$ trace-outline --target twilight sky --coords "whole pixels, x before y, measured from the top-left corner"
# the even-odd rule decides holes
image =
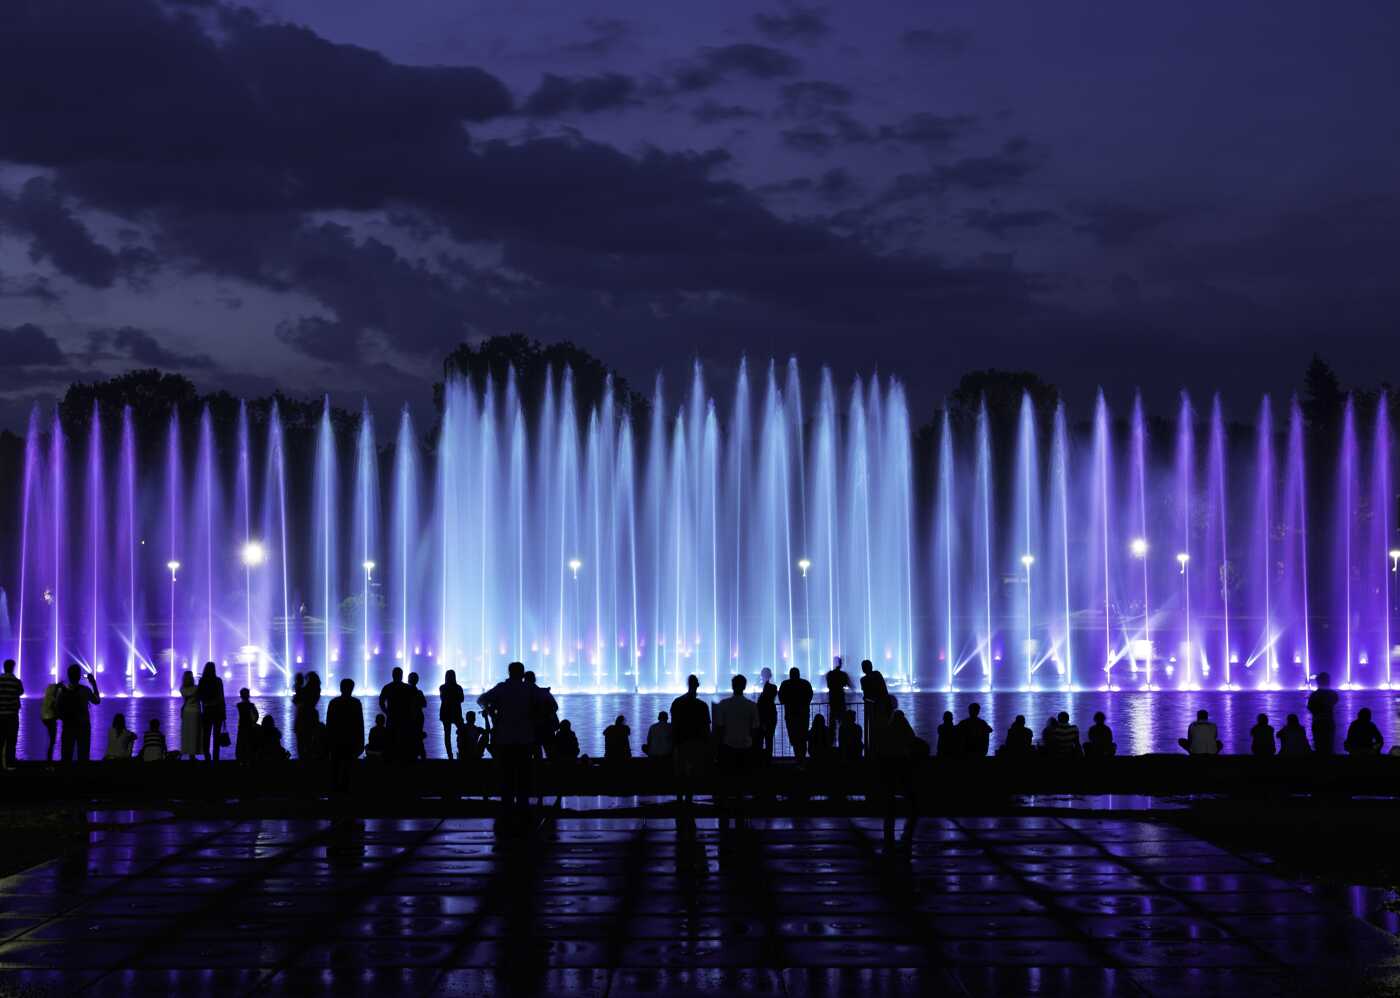
[[[1351,383],[1372,385],[1400,372],[1400,6],[1392,0],[1278,0],[865,2],[857,4],[558,2],[526,0],[270,0],[247,8],[205,0],[18,0],[0,5],[0,362],[0,427],[17,427],[29,406],[73,381],[151,365],[185,372],[206,388],[333,394],[342,404],[423,405],[443,354],[458,342],[506,332],[575,340],[644,385],[656,369],[678,375],[697,354],[721,380],[743,353],[829,363],[840,378],[877,367],[909,380],[917,417],[926,416],[963,371],[984,366],[1035,368],[1081,403],[1098,383],[1123,400],[1135,384],[1161,409],[1182,385],[1201,395],[1220,387],[1243,415],[1260,391],[1290,392],[1316,349]]]

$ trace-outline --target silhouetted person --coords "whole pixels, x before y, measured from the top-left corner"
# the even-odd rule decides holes
[[[703,772],[710,747],[711,719],[709,705],[698,696],[699,679],[691,674],[687,679],[687,692],[672,701],[670,713],[674,748],[678,803],[692,801],[695,782]]]
[[[1082,753],[1079,728],[1070,721],[1069,713],[1061,711],[1056,717],[1054,725],[1050,733],[1050,738],[1047,748],[1049,755],[1060,757],[1080,757]]]
[[[358,759],[365,747],[363,711],[359,700],[353,696],[354,679],[344,678],[340,684],[341,695],[328,703],[326,718],[326,738],[333,769],[333,778],[336,785],[345,788],[348,784],[351,763]]]
[[[478,705],[486,710],[494,720],[491,751],[500,768],[502,787],[501,804],[508,812],[514,810],[522,817],[528,816],[531,778],[531,757],[534,741],[531,692],[524,679],[525,667],[521,662],[511,662],[508,667],[508,678],[478,697]]]
[[[113,717],[112,723],[109,728],[106,748],[103,756],[104,760],[130,760],[137,735],[126,727],[125,716],[122,712],[116,712]]]
[[[463,706],[465,699],[465,693],[462,687],[457,683],[455,670],[448,669],[444,676],[444,680],[439,689],[440,702],[439,711],[439,718],[442,725],[446,756],[451,761],[454,757],[452,741],[454,733],[463,722]]]
[[[859,763],[863,756],[864,745],[862,728],[858,721],[854,710],[847,709],[840,728],[839,743],[839,749],[842,760],[848,763]]]
[[[807,753],[808,732],[810,723],[810,707],[813,697],[813,691],[810,683],[802,678],[796,666],[789,669],[789,677],[778,687],[778,700],[783,705],[785,729],[795,757],[800,764],[805,760]]]
[[[836,656],[833,660],[833,668],[824,676],[828,694],[828,725],[832,730],[833,737],[846,711],[846,690],[851,688],[850,676],[844,671],[841,656]]]
[[[1058,723],[1057,719],[1055,715],[1051,715],[1042,730],[1041,737],[1041,751],[1047,754],[1051,751],[1051,747],[1054,740],[1054,733]]]
[[[957,726],[954,721],[954,717],[951,711],[945,711],[941,723],[936,730],[936,756],[943,758],[956,758],[961,754]]]
[[[615,766],[631,758],[630,733],[630,728],[626,723],[625,716],[619,715],[613,723],[605,728],[603,732],[604,744],[604,762]]]
[[[889,696],[887,685],[882,673],[875,669],[872,662],[867,659],[861,662],[860,686],[862,693],[865,715],[865,735],[871,746],[877,741],[890,715]]]
[[[411,737],[412,759],[426,759],[426,730],[425,726],[427,707],[426,695],[419,686],[420,678],[416,672],[410,672],[408,676],[408,685],[411,691],[410,706],[410,723],[413,733]]]
[[[13,659],[6,659],[0,674],[0,765],[5,770],[11,770],[16,764],[20,706],[23,689],[22,683],[15,674],[16,664]]]
[[[1301,724],[1297,715],[1289,713],[1284,726],[1278,731],[1279,757],[1297,757],[1309,755],[1312,750],[1305,730]]]
[[[385,715],[381,712],[376,714],[375,720],[367,735],[365,751],[365,756],[368,761],[382,761],[387,758],[391,749],[389,731]]]
[[[1105,715],[1101,710],[1093,714],[1093,721],[1086,734],[1087,739],[1083,748],[1083,752],[1086,757],[1097,758],[1106,758],[1116,755],[1116,745],[1111,728],[1107,725]]]
[[[58,715],[62,723],[61,742],[61,757],[64,762],[76,761],[83,762],[89,761],[91,737],[90,707],[101,702],[94,673],[88,670],[85,675],[82,667],[75,663],[70,665],[67,671],[68,682],[63,688],[59,702]],[[84,678],[88,681],[88,687],[81,684]]]
[[[772,670],[764,666],[760,673],[761,682],[756,704],[759,715],[759,752],[766,758],[770,760],[774,752],[774,741],[777,724],[777,707],[778,687],[772,683]]]
[[[580,748],[577,737],[568,719],[563,719],[556,730],[550,750],[550,760],[564,766],[569,766],[578,762],[580,755]]]
[[[1330,673],[1322,672],[1316,676],[1317,688],[1309,695],[1305,707],[1312,716],[1313,749],[1320,755],[1334,755],[1335,747],[1336,721],[1335,712],[1339,695],[1331,688]]]
[[[672,758],[674,749],[673,730],[666,711],[661,711],[656,722],[649,726],[643,748],[643,753],[650,759],[659,761],[668,765],[672,764]]]
[[[282,745],[282,733],[277,727],[271,715],[265,715],[262,719],[259,726],[259,743],[258,760],[265,763],[286,761],[290,756],[289,751]]]
[[[1370,709],[1362,707],[1359,711],[1357,717],[1349,726],[1344,747],[1350,755],[1379,755],[1383,744],[1382,736],[1373,721]]]
[[[1030,756],[1033,752],[1033,736],[1026,724],[1024,715],[1017,715],[1007,730],[1005,741],[998,754],[1010,758],[1024,758]]]
[[[417,756],[413,746],[412,720],[416,695],[410,686],[403,681],[403,669],[395,666],[391,672],[391,681],[382,688],[379,699],[380,709],[386,717],[389,747],[386,757],[390,762],[405,763],[410,761]]]
[[[166,741],[160,727],[160,719],[152,718],[149,723],[147,731],[143,734],[140,756],[142,762],[156,762],[163,761],[169,756]]]
[[[204,754],[207,761],[219,761],[227,720],[226,702],[223,681],[219,676],[214,662],[206,662],[197,686],[197,691],[200,704]]]
[[[1276,741],[1274,728],[1269,724],[1268,716],[1262,713],[1257,716],[1256,724],[1250,729],[1251,749],[1251,754],[1258,757],[1273,756],[1276,752]]]
[[[1223,749],[1223,743],[1219,740],[1217,726],[1208,719],[1208,711],[1202,709],[1197,712],[1197,719],[1188,726],[1187,737],[1178,740],[1178,744],[1192,756],[1218,755]]]
[[[251,763],[256,755],[257,729],[259,714],[258,708],[251,702],[249,689],[242,687],[239,691],[239,701],[236,708],[238,724],[235,746],[235,759],[242,763]]]
[[[823,763],[829,761],[832,753],[832,733],[828,728],[825,718],[819,713],[813,717],[808,736],[808,756],[815,763]]]
[[[179,692],[182,699],[180,714],[180,747],[181,757],[187,760],[196,760],[205,743],[197,682],[192,671],[186,670],[183,674]]]
[[[524,676],[531,693],[532,724],[534,732],[534,752],[536,759],[544,759],[558,725],[558,705],[549,687],[538,687],[534,671],[527,671]]]
[[[296,753],[299,759],[310,758],[316,754],[315,741],[319,734],[320,721],[318,708],[321,695],[320,677],[314,672],[310,672],[305,677],[301,689],[294,692],[293,699],[293,731]]]
[[[885,732],[873,747],[880,775],[885,805],[883,836],[886,847],[894,847],[898,797],[902,794],[908,803],[908,814],[900,840],[903,848],[908,849],[913,839],[918,817],[914,773],[916,736],[904,713],[898,709],[892,710]]]
[[[467,711],[464,722],[457,730],[457,747],[460,760],[466,762],[478,762],[484,758],[487,745],[487,735],[483,728],[476,723],[477,716],[475,711]]]
[[[723,823],[728,824],[730,801],[742,809],[744,775],[759,733],[759,718],[756,704],[743,695],[748,681],[742,674],[731,677],[732,694],[714,706],[714,726],[716,730]]]
[[[46,685],[41,704],[41,722],[46,730],[47,738],[46,761],[51,763],[59,740],[58,732],[59,728],[60,704],[64,689],[64,684],[56,680]]]
[[[988,754],[992,730],[989,724],[980,717],[980,704],[974,702],[969,705],[967,717],[957,725],[957,740],[962,756],[980,758]]]

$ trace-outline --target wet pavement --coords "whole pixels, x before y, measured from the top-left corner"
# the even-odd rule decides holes
[[[1062,815],[924,820],[906,857],[885,855],[878,821],[862,819],[764,819],[742,832],[722,833],[712,818],[681,829],[670,819],[565,817],[547,823],[531,838],[499,837],[487,819],[174,821],[125,811],[101,816],[85,852],[0,880],[0,994],[483,994],[488,993],[882,995],[1266,995],[1353,991],[1347,974],[1391,965],[1400,950],[1394,939],[1329,899],[1272,874],[1268,867],[1156,822]]]

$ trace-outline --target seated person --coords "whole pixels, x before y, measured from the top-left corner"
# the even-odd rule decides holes
[[[1209,720],[1207,710],[1202,709],[1198,711],[1196,720],[1189,725],[1186,738],[1178,739],[1178,744],[1191,755],[1196,756],[1218,755],[1223,749],[1223,743],[1219,740],[1217,725]]]
[[[988,753],[989,743],[992,730],[985,720],[980,717],[980,703],[971,703],[968,708],[968,716],[957,724],[956,733],[961,754],[967,757],[985,757]]]
[[[1344,746],[1348,753],[1354,755],[1379,755],[1384,742],[1374,722],[1369,708],[1361,708],[1356,718],[1349,726]]]
[[[161,761],[166,759],[168,754],[166,741],[160,729],[160,719],[152,718],[143,737],[140,758],[142,762]]]
[[[290,753],[282,744],[282,734],[271,717],[265,715],[259,725],[259,762],[285,761],[290,758]]]
[[[614,723],[605,728],[603,733],[604,741],[604,762],[620,762],[631,758],[630,735],[630,727],[626,724],[625,716],[619,715]]]
[[[1051,715],[1047,720],[1046,724],[1042,730],[1040,744],[1041,751],[1048,754],[1054,735],[1054,730],[1057,724],[1057,720],[1055,715]]]
[[[467,762],[477,761],[484,758],[487,745],[487,735],[485,729],[476,724],[476,711],[467,711],[463,723],[457,727],[457,748],[459,760]]]
[[[1087,731],[1087,742],[1084,747],[1084,753],[1086,757],[1104,758],[1116,755],[1116,745],[1113,740],[1112,730],[1106,723],[1105,713],[1098,711],[1093,716],[1093,723]]]
[[[1009,757],[1019,758],[1030,756],[1033,751],[1033,736],[1026,723],[1024,715],[1017,715],[1007,731],[1005,742],[997,754]]]
[[[1256,724],[1250,729],[1251,743],[1251,754],[1255,756],[1273,756],[1276,752],[1276,744],[1275,731],[1268,721],[1268,716],[1262,713],[1257,716]]]
[[[563,718],[560,722],[548,751],[548,757],[551,762],[566,765],[570,765],[577,762],[580,756],[580,749],[578,740],[569,720]]]
[[[669,760],[673,751],[673,742],[672,729],[666,711],[660,711],[657,722],[649,727],[646,740],[643,746],[643,753],[652,759]]]
[[[952,758],[961,755],[960,750],[957,727],[954,721],[954,717],[951,711],[944,711],[942,723],[938,726],[936,736],[936,755],[945,758]]]
[[[385,714],[377,713],[373,725],[367,734],[365,756],[366,760],[383,761],[388,751],[388,732]]]
[[[1062,711],[1057,716],[1053,727],[1049,731],[1049,740],[1046,745],[1048,754],[1059,758],[1080,757],[1082,753],[1078,726],[1071,722],[1067,712]]]
[[[114,715],[111,727],[109,729],[107,745],[104,755],[104,760],[130,760],[136,740],[136,734],[126,727],[124,714],[119,712]]]
[[[819,712],[812,721],[808,737],[808,753],[813,762],[821,762],[829,758],[831,747],[831,742],[825,718]]]
[[[1306,731],[1301,724],[1296,714],[1288,714],[1285,725],[1278,731],[1279,755],[1285,757],[1305,756],[1312,751]]]

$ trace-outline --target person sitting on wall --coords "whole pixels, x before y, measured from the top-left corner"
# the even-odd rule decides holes
[[[1017,715],[1007,730],[1005,742],[998,751],[998,755],[1008,758],[1023,759],[1033,754],[1033,736],[1026,723],[1024,715]]]
[[[1296,714],[1288,714],[1285,725],[1278,731],[1279,753],[1280,757],[1294,757],[1305,756],[1311,753],[1312,749],[1306,731],[1301,724]]]
[[[1104,758],[1116,755],[1116,745],[1113,740],[1112,730],[1106,723],[1105,713],[1098,711],[1093,716],[1093,723],[1087,731],[1087,741],[1084,747],[1084,756],[1092,758]]]
[[[1219,741],[1217,725],[1209,720],[1207,710],[1202,709],[1197,712],[1197,719],[1188,726],[1187,737],[1178,740],[1178,744],[1192,756],[1202,756],[1217,755],[1223,751],[1223,742]]]
[[[1274,728],[1269,723],[1267,714],[1260,713],[1257,717],[1256,724],[1250,729],[1251,743],[1251,755],[1258,757],[1270,757],[1276,754],[1277,748]]]
[[[1350,755],[1379,755],[1384,741],[1372,719],[1370,708],[1361,708],[1356,718],[1349,726],[1344,747]]]

